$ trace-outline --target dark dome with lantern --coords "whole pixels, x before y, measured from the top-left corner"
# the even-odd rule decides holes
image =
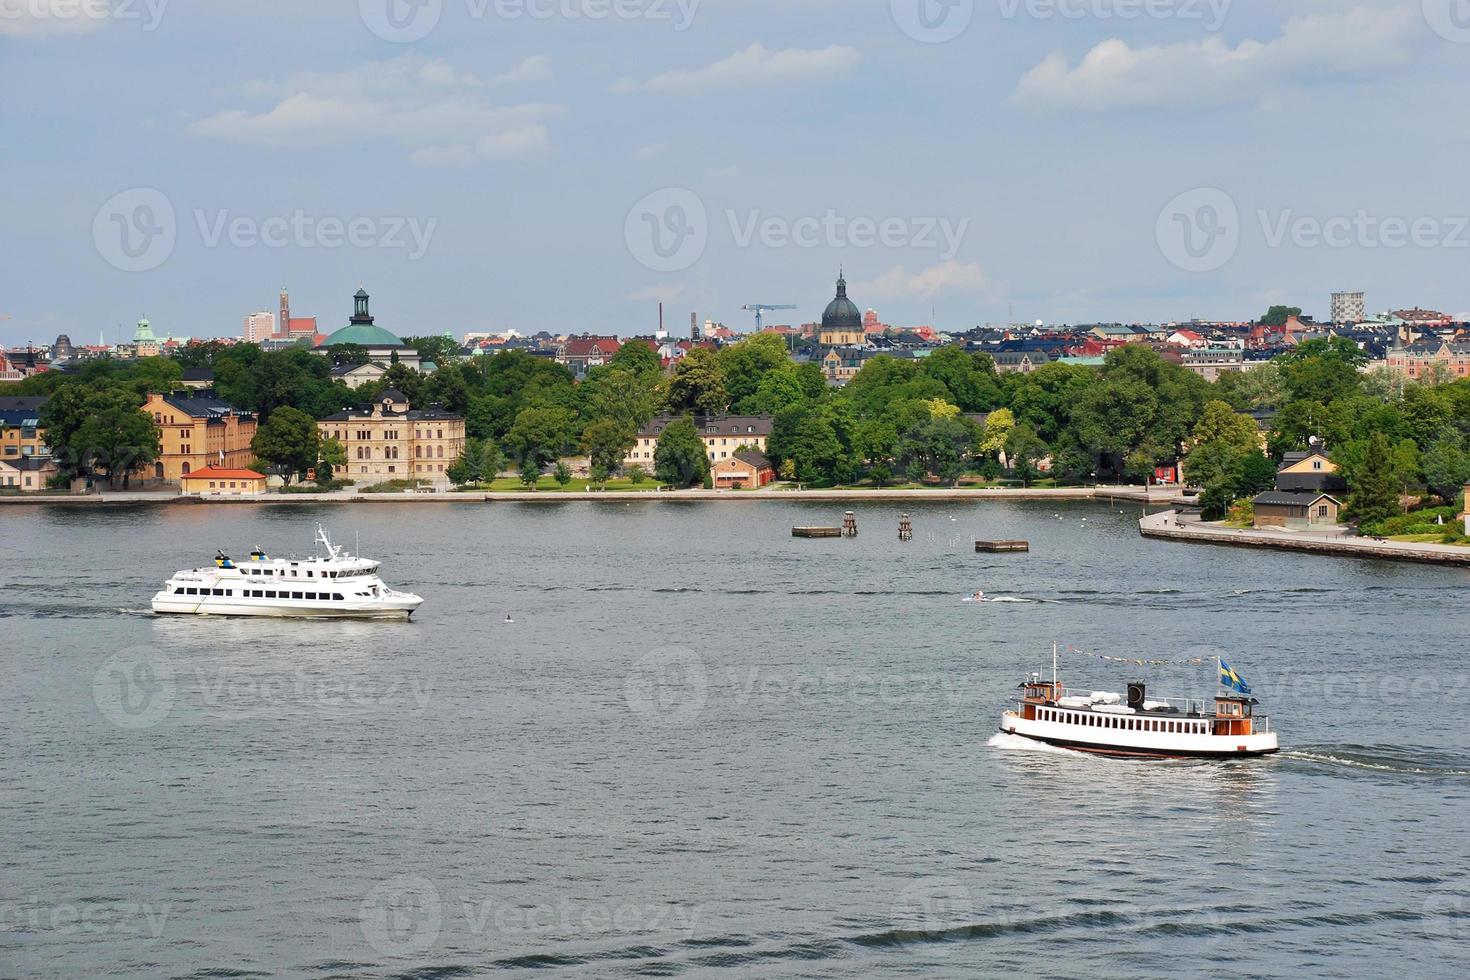
[[[822,316],[821,329],[825,332],[863,332],[863,320],[861,312],[847,297],[845,279],[840,272],[836,285],[836,296],[827,306]]]

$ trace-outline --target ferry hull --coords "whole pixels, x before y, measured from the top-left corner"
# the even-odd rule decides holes
[[[152,609],[155,614],[249,617],[379,620],[408,621],[422,600],[399,606],[386,606],[382,602],[356,608],[339,603],[315,605],[311,607],[278,605],[269,603],[249,604],[242,602],[216,601],[180,601],[176,596],[160,595],[152,600]]]
[[[1276,753],[1280,746],[1251,749],[1175,749],[1134,747],[1106,745],[1015,731],[1002,727],[1000,731],[1058,747],[1114,757],[1167,759],[1184,758],[1205,758],[1216,759],[1256,757]]]
[[[1059,747],[1102,755],[1131,758],[1207,758],[1211,759],[1248,758],[1272,754],[1279,751],[1279,740],[1274,731],[1241,735],[1187,734],[1107,730],[1110,737],[1100,739],[1094,733],[1099,731],[1089,726],[1028,719],[1007,711],[998,730]]]

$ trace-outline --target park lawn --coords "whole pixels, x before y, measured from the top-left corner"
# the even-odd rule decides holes
[[[1462,541],[1455,541],[1445,542],[1443,534],[1433,533],[1424,534],[1408,534],[1388,536],[1388,540],[1412,543],[1425,543],[1450,544],[1462,547],[1470,547],[1470,542]]]

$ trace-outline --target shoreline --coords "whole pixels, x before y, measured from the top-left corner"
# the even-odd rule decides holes
[[[1137,486],[1041,488],[957,488],[758,490],[740,491],[693,489],[673,491],[633,491],[455,492],[366,494],[347,492],[317,494],[268,494],[252,496],[206,496],[148,492],[0,496],[0,505],[26,506],[47,505],[73,506],[146,505],[288,505],[325,503],[348,504],[398,503],[453,504],[592,502],[642,502],[828,500],[837,501],[1074,500],[1119,499],[1158,505],[1179,503],[1178,489],[1153,490]]]
[[[1305,532],[1229,528],[1193,520],[1180,522],[1175,510],[1146,516],[1139,521],[1140,535],[1146,538],[1223,546],[1293,551],[1332,556],[1416,562],[1470,567],[1470,549],[1451,545],[1378,540],[1345,535],[1315,535]]]

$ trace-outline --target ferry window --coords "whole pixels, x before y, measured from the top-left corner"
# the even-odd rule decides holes
[[[344,601],[342,594],[337,593],[333,593],[331,598],[335,601]]]
[[[277,598],[277,593],[273,590],[267,590],[265,594],[265,598]]]
[[[291,599],[299,599],[303,598],[303,593],[299,592],[291,592]]]

